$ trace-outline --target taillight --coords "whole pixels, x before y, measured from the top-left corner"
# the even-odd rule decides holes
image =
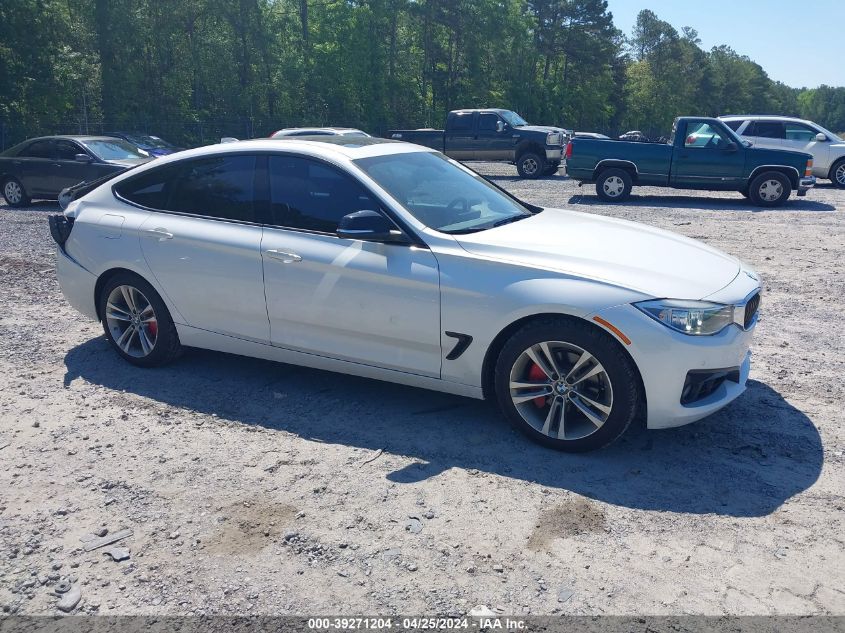
[[[72,229],[74,221],[74,217],[67,217],[64,215],[48,215],[48,221],[51,235],[56,243],[61,246],[67,241]]]
[[[810,159],[807,161],[807,165],[805,171],[805,176],[807,177],[812,176],[813,160],[814,159]]]
[[[572,157],[573,151],[573,145],[571,141],[570,140],[567,144],[565,151],[565,158],[568,159]]]

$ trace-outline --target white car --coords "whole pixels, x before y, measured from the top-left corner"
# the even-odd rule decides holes
[[[777,116],[743,115],[720,116],[727,126],[758,147],[806,152],[813,156],[813,176],[831,180],[837,187],[845,188],[845,141],[836,134],[813,122],[791,117]]]
[[[759,277],[735,258],[692,239],[644,225],[582,213],[527,205],[441,153],[404,142],[335,136],[320,140],[255,140],[188,150],[120,175],[77,200],[51,220],[60,284],[69,303],[86,316],[101,321],[110,344],[126,361],[146,368],[173,360],[183,347],[198,347],[368,377],[477,398],[495,399],[508,420],[534,439],[560,450],[579,451],[602,447],[618,437],[638,415],[653,429],[692,423],[720,409],[744,392],[761,289]]]

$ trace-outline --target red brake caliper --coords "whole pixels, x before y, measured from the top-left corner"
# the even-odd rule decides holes
[[[148,331],[152,337],[156,337],[157,335],[157,321],[153,320],[149,322],[146,325]]]
[[[528,379],[532,381],[542,381],[547,378],[545,373],[536,363],[532,363],[528,373]],[[546,396],[539,396],[532,401],[536,407],[541,408],[546,405]]]

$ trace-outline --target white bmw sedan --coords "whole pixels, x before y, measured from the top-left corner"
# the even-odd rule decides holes
[[[80,313],[102,322],[106,337],[121,358],[146,368],[173,361],[183,347],[198,347],[373,378],[472,397],[493,399],[513,425],[541,443],[570,452],[594,449],[613,441],[639,416],[653,429],[692,423],[726,405],[743,392],[749,370],[749,349],[760,299],[760,278],[737,259],[691,239],[632,222],[525,204],[453,160],[417,145],[374,138],[336,136],[318,140],[255,140],[190,150],[128,171],[69,204],[63,215],[51,217],[59,277],[65,297]]]

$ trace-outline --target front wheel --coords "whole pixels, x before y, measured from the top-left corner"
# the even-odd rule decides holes
[[[530,323],[515,333],[502,349],[495,367],[495,394],[500,408],[511,424],[534,440],[554,449],[570,452],[583,452],[606,446],[623,434],[635,417],[639,396],[637,373],[632,362],[608,335],[588,324],[574,320],[550,318]]]
[[[167,308],[155,289],[141,277],[131,273],[122,273],[114,276],[106,282],[100,294],[98,308],[107,340],[121,357],[134,365],[149,367],[164,365],[177,357],[181,350],[177,331]]]
[[[29,205],[31,201],[22,184],[15,178],[9,178],[4,181],[2,191],[4,199],[9,206],[18,207],[25,207]]]
[[[845,188],[845,158],[836,162],[831,168],[829,175],[833,184],[839,188]]]
[[[546,168],[546,163],[545,158],[533,152],[526,152],[518,158],[516,165],[519,174],[522,178],[531,179],[535,179],[541,176]]]
[[[602,199],[609,202],[616,202],[624,200],[629,197],[632,187],[632,180],[630,175],[627,171],[615,168],[611,168],[604,171],[600,174],[596,182],[596,191],[598,196]]]
[[[754,204],[758,206],[771,207],[779,206],[785,203],[789,197],[792,189],[789,179],[783,174],[779,172],[765,172],[754,178],[749,187],[749,197]]]

